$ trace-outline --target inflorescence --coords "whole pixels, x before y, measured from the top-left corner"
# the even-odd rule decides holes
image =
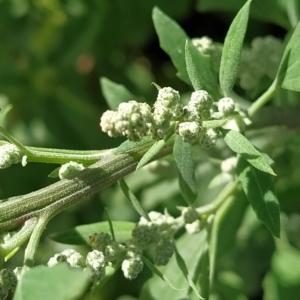
[[[148,104],[139,102],[132,100],[128,102],[121,103],[116,111],[107,110],[102,116],[100,123],[101,129],[111,137],[125,136],[132,141],[139,141],[146,136],[152,136],[154,140],[166,139],[175,133],[181,136],[184,141],[191,144],[198,144],[203,148],[208,149],[216,143],[218,132],[215,128],[209,128],[203,126],[203,122],[227,117],[235,111],[235,102],[230,98],[221,98],[216,106],[211,96],[204,90],[197,90],[192,93],[188,104],[184,106],[180,101],[180,97],[179,92],[170,87],[159,88],[157,99],[152,110]],[[218,111],[213,108],[217,107]]]

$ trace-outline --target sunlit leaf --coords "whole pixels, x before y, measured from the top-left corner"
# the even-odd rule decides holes
[[[238,178],[249,201],[258,219],[259,219],[264,223],[274,236],[279,237],[280,235],[280,214],[279,203],[277,198],[273,181],[270,175],[257,169],[250,165],[247,161],[240,157],[237,166],[236,171]]]
[[[87,225],[78,226],[72,229],[54,234],[50,236],[52,240],[60,243],[74,245],[89,245],[89,236],[95,233],[105,232],[106,233],[110,233],[110,227],[108,222],[98,222],[100,223],[95,223]],[[124,242],[131,238],[131,233],[136,224],[130,222],[114,221],[113,226],[116,239],[119,243]]]
[[[221,88],[225,96],[229,96],[232,89],[234,85],[239,69],[240,60],[244,37],[246,32],[248,21],[251,0],[248,0],[246,3],[238,13],[231,24],[226,36],[222,52],[220,71],[219,77],[220,81]]]
[[[75,300],[81,298],[87,287],[88,283],[88,275],[81,270],[73,269],[63,263],[51,268],[44,266],[38,266],[29,270],[23,275],[19,281],[13,300],[54,300]]]
[[[226,134],[224,138],[225,143],[236,153],[239,154],[257,169],[270,174],[272,175],[276,175],[272,169],[269,165],[264,155],[257,150],[256,149],[242,134],[238,132],[233,130],[229,130]]]
[[[153,10],[152,16],[156,32],[159,38],[160,46],[170,57],[174,65],[178,71],[178,77],[190,85],[189,77],[186,69],[185,54],[185,44],[188,37],[181,27],[177,23],[162,12],[159,8],[155,7]]]

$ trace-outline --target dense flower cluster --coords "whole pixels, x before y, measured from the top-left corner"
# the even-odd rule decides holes
[[[179,134],[185,142],[192,144],[198,144],[207,150],[215,144],[218,134],[217,130],[203,125],[203,122],[216,119],[228,118],[235,110],[235,102],[230,98],[224,98],[220,99],[217,106],[218,112],[215,111],[215,105],[211,96],[204,90],[197,90],[192,93],[189,101],[186,106],[181,105],[179,92],[170,87],[159,88],[157,99],[153,107],[153,113],[147,104],[134,101],[120,104],[117,111],[107,111],[102,115],[100,123],[102,130],[112,137],[121,136],[125,136],[130,140],[135,141],[139,141],[145,136],[150,135],[157,140],[164,139],[175,133]]]
[[[14,145],[10,143],[6,143],[0,146],[0,169],[8,168],[9,167],[13,164],[20,163],[22,159],[22,154],[18,148]]]

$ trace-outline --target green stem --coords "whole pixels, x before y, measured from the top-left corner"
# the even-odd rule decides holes
[[[269,101],[279,88],[277,80],[274,80],[270,87],[269,87],[267,91],[266,91],[250,106],[248,110],[248,114],[250,118],[254,116],[260,109],[261,108]]]

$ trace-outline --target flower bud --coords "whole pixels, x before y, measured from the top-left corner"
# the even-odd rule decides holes
[[[232,98],[226,97],[221,99],[220,99],[218,103],[218,111],[225,116],[229,115],[234,112],[235,108],[235,104]]]
[[[10,143],[6,143],[0,146],[0,169],[8,168],[9,167],[13,164],[20,163],[22,158],[22,155],[20,150],[14,145]]]
[[[70,179],[74,177],[78,172],[84,169],[85,169],[83,165],[76,162],[71,161],[67,163],[62,165],[59,170],[59,178],[62,179]]]

